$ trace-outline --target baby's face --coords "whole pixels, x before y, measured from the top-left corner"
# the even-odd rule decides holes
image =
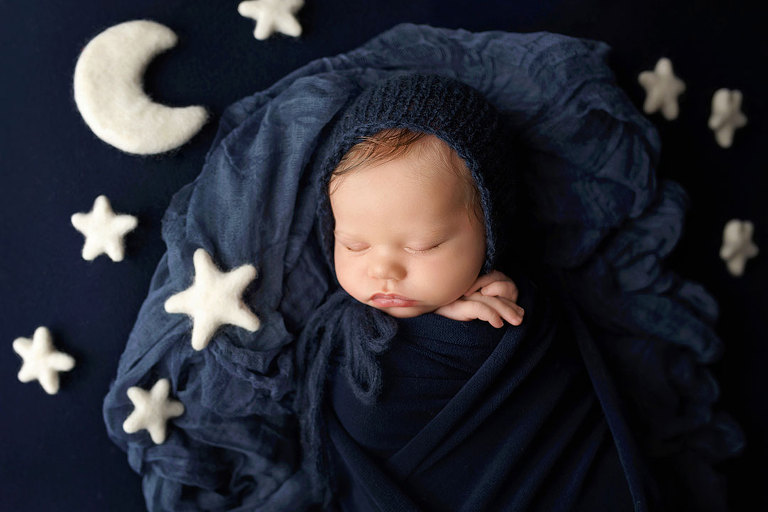
[[[399,318],[411,317],[430,312],[461,297],[478,277],[485,257],[485,236],[483,224],[466,208],[464,188],[458,175],[434,159],[407,155],[398,159],[371,167],[360,167],[331,185],[331,204],[335,220],[335,240],[334,255],[336,275],[342,288],[357,300]],[[446,145],[441,151],[450,151]]]

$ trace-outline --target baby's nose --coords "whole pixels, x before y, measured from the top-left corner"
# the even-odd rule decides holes
[[[385,255],[381,255],[373,259],[368,266],[368,276],[374,279],[389,280],[402,280],[406,274],[406,267],[395,258]]]

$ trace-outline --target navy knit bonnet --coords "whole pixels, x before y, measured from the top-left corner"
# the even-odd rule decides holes
[[[457,80],[443,76],[423,74],[404,74],[377,82],[363,90],[341,113],[319,155],[322,167],[321,182],[324,192],[319,206],[320,234],[327,255],[333,255],[333,219],[326,191],[333,171],[345,154],[365,137],[373,135],[384,129],[404,128],[437,136],[450,146],[465,161],[478,189],[485,222],[487,246],[483,273],[493,269],[499,254],[503,252],[502,241],[498,236],[498,227],[503,218],[506,223],[516,203],[514,196],[513,175],[517,173],[512,162],[511,140],[498,112],[477,90]]]

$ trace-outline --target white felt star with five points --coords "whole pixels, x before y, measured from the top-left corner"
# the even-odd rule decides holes
[[[638,80],[640,84],[646,91],[646,97],[643,108],[645,113],[650,114],[655,112],[661,109],[662,114],[668,120],[672,120],[677,118],[679,111],[677,98],[681,93],[685,91],[685,84],[674,75],[671,62],[668,58],[661,58],[656,65],[654,71],[645,71],[640,74]]]
[[[730,273],[735,276],[740,276],[743,274],[747,259],[754,257],[759,253],[758,248],[752,241],[754,229],[752,222],[733,219],[726,224],[723,233],[723,244],[720,250],[720,256],[725,262]]]
[[[225,273],[219,272],[206,250],[196,249],[193,258],[195,273],[193,285],[189,288],[168,298],[165,304],[165,310],[170,313],[185,313],[193,318],[193,325],[191,343],[194,350],[201,350],[206,347],[217,328],[225,324],[232,324],[255,332],[260,326],[259,318],[249,310],[240,297],[247,286],[257,275],[256,269],[251,265],[244,265]]]
[[[59,379],[58,372],[71,370],[74,366],[75,362],[73,358],[67,354],[56,351],[53,345],[50,331],[45,327],[37,327],[32,340],[25,338],[17,338],[13,343],[13,349],[24,360],[17,379],[24,383],[37,379],[47,394],[56,394],[59,389]]]
[[[303,0],[250,0],[242,2],[238,5],[238,12],[243,16],[251,18],[257,21],[254,33],[255,38],[259,40],[265,40],[277,31],[290,36],[296,37],[301,34],[302,28],[294,15],[297,11],[303,7]]]
[[[715,137],[718,144],[724,148],[732,146],[735,129],[745,126],[747,123],[747,118],[741,111],[742,97],[742,93],[737,90],[719,89],[714,93],[712,101],[712,111],[711,116],[708,122],[709,127],[715,132]]]
[[[174,418],[183,414],[185,409],[181,402],[168,399],[170,384],[168,379],[159,379],[151,389],[147,391],[139,387],[130,387],[127,391],[127,395],[134,406],[134,410],[123,423],[123,428],[126,433],[134,433],[142,429],[147,429],[152,440],[156,445],[164,442],[166,438],[166,423],[169,418]]]
[[[106,196],[100,195],[95,201],[92,210],[88,213],[77,213],[71,216],[72,225],[87,238],[82,250],[82,257],[86,260],[92,260],[104,252],[115,262],[121,261],[124,256],[123,236],[132,230],[137,226],[137,219],[129,215],[116,215],[112,209],[109,201]]]

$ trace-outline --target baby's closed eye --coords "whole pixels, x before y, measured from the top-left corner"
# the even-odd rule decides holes
[[[434,250],[438,248],[442,245],[442,241],[441,243],[429,244],[422,246],[406,247],[405,250],[410,253],[417,254],[426,253]]]
[[[361,252],[367,249],[369,245],[365,244],[342,244],[344,243],[340,244],[347,250],[351,252]]]

